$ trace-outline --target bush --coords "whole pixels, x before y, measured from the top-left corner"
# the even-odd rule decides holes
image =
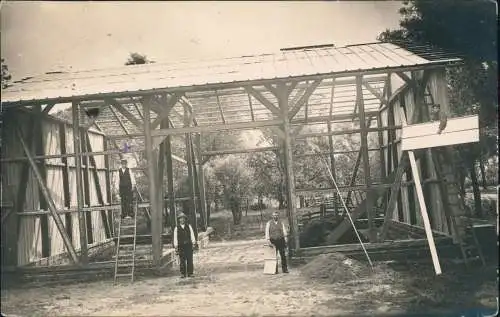
[[[267,209],[267,205],[263,202],[259,203],[259,202],[255,203],[254,203],[249,206],[250,209],[255,211],[258,210],[262,210]]]

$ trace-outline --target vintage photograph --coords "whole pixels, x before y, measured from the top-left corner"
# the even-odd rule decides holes
[[[497,2],[493,0],[319,1],[18,1],[0,1],[1,69],[1,316],[433,316],[482,317],[498,315],[498,127]]]

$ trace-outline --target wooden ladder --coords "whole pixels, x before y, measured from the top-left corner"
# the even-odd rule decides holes
[[[134,282],[135,266],[136,245],[137,231],[137,211],[138,209],[137,202],[135,200],[133,210],[135,211],[132,219],[120,219],[118,229],[118,230],[115,260],[114,283],[115,285],[118,279],[129,277],[131,282]],[[125,244],[120,240],[124,238],[126,239],[133,238],[132,244]]]
[[[459,186],[455,177],[454,173],[457,167],[448,148],[434,150],[432,155],[438,179],[443,180],[440,184],[440,189],[442,196],[448,225],[453,233],[455,243],[459,245],[464,263],[468,269],[472,261],[479,259],[484,267],[486,264],[485,259],[475,231],[471,217],[466,212],[466,207],[460,197]],[[445,162],[440,159],[441,155]]]

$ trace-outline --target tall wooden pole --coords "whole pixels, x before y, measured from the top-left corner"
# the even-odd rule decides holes
[[[168,199],[169,209],[170,223],[172,230],[176,223],[176,209],[174,197],[175,195],[174,191],[173,176],[172,153],[171,144],[171,140],[172,136],[168,135],[165,140],[166,161],[167,179],[167,183]]]
[[[284,137],[284,158],[286,170],[287,198],[287,205],[289,224],[290,224],[293,247],[295,254],[300,248],[300,244],[297,219],[296,218],[296,204],[295,183],[293,169],[293,158],[291,132],[289,113],[289,108],[288,99],[289,95],[288,88],[283,84],[279,84],[277,90],[278,96],[276,96],[278,100],[279,106],[282,112]]]
[[[157,188],[158,192],[158,202],[161,213],[167,217],[164,213],[165,203],[164,177],[165,171],[165,167],[166,145],[166,140],[164,140],[159,144],[158,159],[158,180],[157,178],[158,186]],[[163,120],[160,124],[160,129],[168,128],[168,120]],[[163,231],[165,219],[162,218],[162,233]]]
[[[336,180],[335,164],[334,147],[333,139],[333,135],[330,134],[328,138],[329,138],[329,143],[330,163],[330,167],[332,175],[332,177]],[[328,133],[332,133],[332,124],[330,120],[328,123]],[[336,205],[335,200],[333,204],[335,214],[339,213],[338,212],[337,207],[337,203]],[[339,194],[335,192],[334,197],[338,195]]]
[[[200,210],[202,222],[202,227],[206,230],[208,226],[207,211],[207,207],[205,187],[204,168],[201,154],[202,150],[201,145],[201,134],[196,134],[195,141],[196,145],[198,154],[198,184],[199,192]]]
[[[150,101],[151,103],[151,98],[146,98],[143,105],[144,109],[145,151],[148,167],[149,191],[149,198],[151,209],[152,231],[152,242],[153,264],[156,268],[159,268],[161,263],[162,249],[161,241],[162,223],[161,211],[158,205],[157,192],[156,186],[157,182],[157,167],[152,147]]]
[[[368,134],[366,126],[364,107],[362,84],[362,76],[358,75],[356,78],[356,99],[357,107],[359,110],[359,114],[361,134],[361,151],[363,158],[363,165],[367,189],[366,202],[366,212],[368,217],[369,231],[369,237],[371,242],[376,242],[376,234],[374,221],[373,208],[373,195],[371,185],[371,180],[369,160],[368,149],[368,141],[367,143]]]
[[[75,157],[75,164],[77,200],[77,205],[79,222],[80,244],[81,249],[80,262],[84,264],[88,263],[88,246],[87,233],[86,226],[87,228],[85,213],[82,209],[84,204],[82,176],[81,155],[80,157],[81,150],[80,131],[79,127],[80,125],[79,108],[79,104],[76,102],[72,102],[72,111],[73,123],[72,127],[73,133],[73,138]]]
[[[188,179],[189,195],[190,199],[189,204],[190,204],[189,208],[191,209],[189,212],[188,217],[195,233],[195,238],[197,238],[198,231],[197,224],[196,204],[195,197],[195,185],[193,169],[194,169],[192,157],[192,149],[191,134],[186,132],[185,137],[185,150],[186,148],[185,158],[187,162],[188,174]],[[184,126],[187,127],[190,125],[189,117],[189,113],[188,109],[184,106]]]

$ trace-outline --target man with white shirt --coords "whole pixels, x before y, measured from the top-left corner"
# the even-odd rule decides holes
[[[185,214],[181,212],[178,216],[178,225],[174,228],[173,239],[173,244],[177,254],[178,254],[180,261],[180,266],[181,278],[192,277],[194,269],[193,262],[193,247],[197,247],[196,239],[195,238],[193,229],[190,224],[186,223],[187,218]]]
[[[274,211],[272,217],[272,219],[267,222],[265,230],[265,236],[267,241],[277,249],[281,257],[282,273],[288,273],[287,263],[285,251],[286,246],[288,241],[287,232],[284,224],[279,219],[279,215],[277,211]]]
[[[126,159],[121,159],[121,166],[118,172],[119,178],[119,194],[121,202],[121,218],[128,218],[133,217],[133,190],[136,186],[135,178],[131,170],[127,167],[127,163],[128,163]]]

